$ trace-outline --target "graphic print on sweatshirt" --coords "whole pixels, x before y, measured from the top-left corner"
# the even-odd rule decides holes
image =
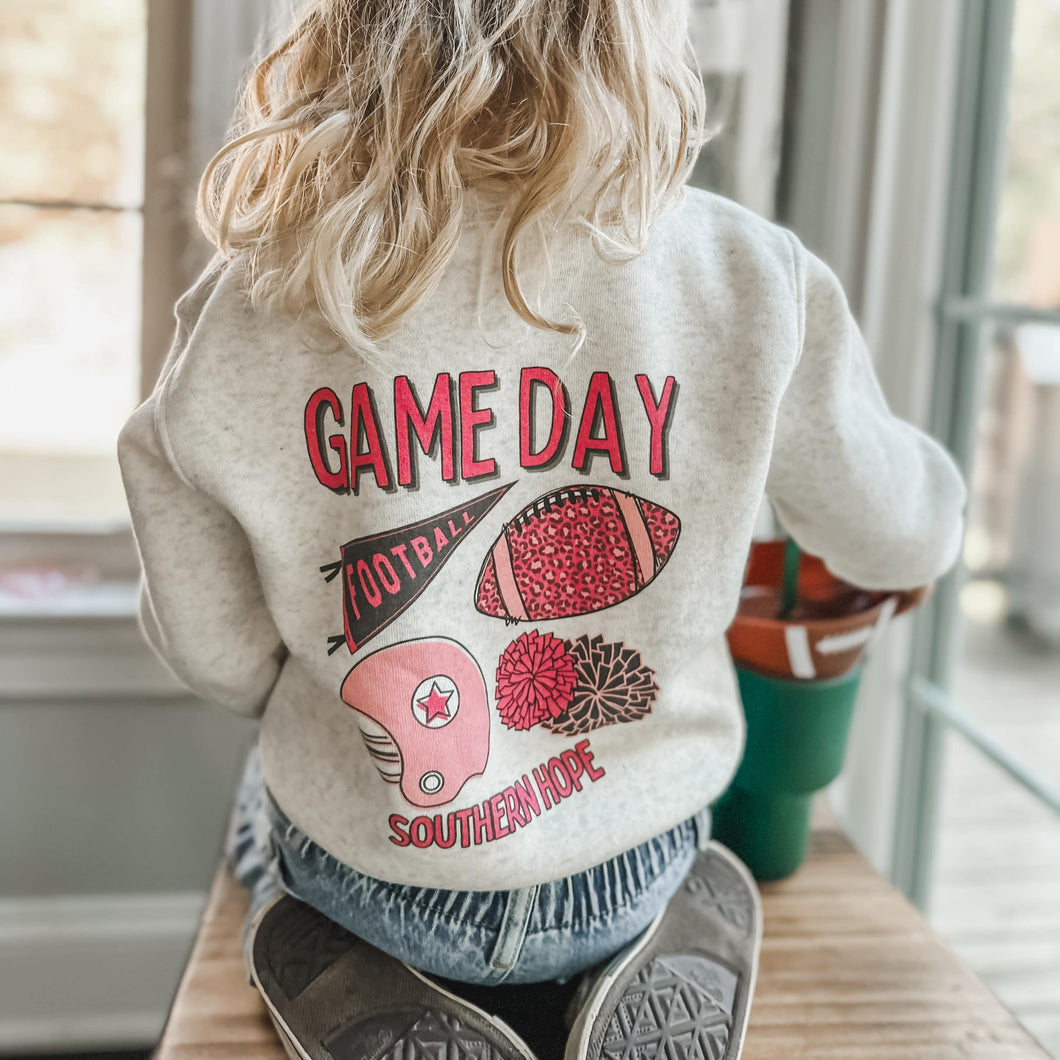
[[[331,654],[345,643],[352,655],[408,608],[438,574],[469,533],[509,490],[513,484],[508,484],[417,522],[350,541],[341,547],[341,560],[320,567],[328,582],[342,573],[343,635],[329,638]]]
[[[582,736],[602,727],[641,720],[652,712],[659,690],[655,673],[636,648],[594,632],[563,634],[533,627],[518,634],[502,652],[488,690],[481,663],[458,641],[432,634],[383,647],[355,661],[341,686],[341,699],[355,714],[366,747],[383,780],[397,786],[408,805],[428,811],[452,803],[470,779],[485,773],[489,759],[492,706],[505,730],[516,732],[540,727],[560,737]],[[681,520],[665,506],[612,485],[573,482],[544,494],[514,512],[486,550],[475,583],[465,588],[469,622],[542,623],[581,618],[632,601],[659,576],[679,542]],[[353,539],[340,547],[340,559],[320,567],[328,582],[340,577],[343,633],[329,638],[329,655],[344,647],[354,656],[417,600],[457,550],[517,483],[510,481],[422,519]],[[493,410],[479,407],[476,391],[499,389],[493,371],[436,377],[429,404],[423,407],[408,376],[394,380],[394,444],[397,454],[397,485],[416,492],[419,484],[418,451],[431,458],[445,482],[497,476],[504,460],[479,454],[477,430],[493,424]],[[357,493],[372,481],[384,492],[396,492],[383,423],[370,385],[362,383],[352,388],[348,434],[324,436],[328,413],[343,427],[345,411],[335,392],[323,387],[308,400],[305,416],[306,445],[317,480],[336,493]],[[570,393],[551,369],[522,369],[518,400],[520,468],[528,472],[553,470],[566,451],[572,418]],[[607,373],[595,372],[586,390],[571,466],[586,476],[596,457],[625,479],[629,466],[615,383]],[[649,471],[661,479],[668,478],[667,437],[678,385],[668,376],[657,399],[647,376],[636,376],[636,387],[650,426]],[[603,773],[584,740],[540,766],[545,772],[533,782],[546,810],[558,803],[546,790],[551,775],[562,798],[580,789],[574,755],[587,755],[585,774],[593,784]],[[519,785],[531,790],[527,774],[481,809],[491,841],[529,822],[536,814]],[[408,825],[405,842],[422,847],[430,821],[431,843],[447,847],[444,834],[433,839],[439,819],[421,816]],[[475,824],[478,844],[482,825],[477,808],[452,814],[451,829]],[[543,397],[552,404],[543,444],[534,421]],[[338,468],[324,455],[338,453]],[[504,805],[511,828],[504,831]]]
[[[399,785],[406,802],[418,807],[432,807],[451,802],[470,777],[484,773],[489,753],[489,711],[485,681],[476,661],[464,647],[453,640],[426,638],[395,644],[364,657],[347,675],[340,690],[343,701],[357,712],[366,746],[384,780]]]
[[[540,621],[592,614],[632,598],[653,580],[672,554],[680,533],[680,519],[663,507],[620,490],[602,485],[574,485],[546,494],[531,503],[502,528],[480,571],[475,592],[475,606],[480,613],[504,619]]]
[[[605,642],[601,634],[591,638],[584,634],[573,641],[564,641],[548,633],[532,630],[522,634],[505,649],[497,668],[495,704],[502,721],[508,729],[527,730],[540,723],[558,735],[579,735],[616,723],[635,721],[651,713],[659,690],[653,669],[643,664],[640,653],[620,643]]]

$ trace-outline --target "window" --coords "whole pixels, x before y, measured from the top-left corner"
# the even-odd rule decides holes
[[[5,295],[0,305],[0,519],[8,526],[119,523],[124,517],[124,500],[113,454],[117,431],[137,400],[140,372],[140,311],[147,33],[145,0],[0,0],[5,47],[0,65],[0,92],[5,100],[0,131],[5,148],[0,158],[0,272]]]
[[[0,434],[0,617],[114,614],[133,605],[136,562],[115,452],[117,431],[154,377],[173,332],[172,303],[192,278],[202,255],[190,248],[191,0],[0,0],[2,127],[5,149],[0,156]],[[214,105],[230,108],[230,94],[212,91]],[[216,72],[205,89],[218,88]]]
[[[707,125],[712,137],[699,155],[691,182],[717,191],[766,216],[774,215],[784,88],[783,83],[789,0],[693,0],[690,11],[690,35],[705,85],[708,103]]]
[[[1060,46],[1060,5],[1054,0],[996,0],[966,6],[939,324],[934,427],[963,464],[972,491],[962,568],[946,579],[921,623],[906,728],[901,799],[895,850],[895,878],[1046,1047],[1060,1048],[1060,758],[1060,433],[1060,88],[1054,65]]]
[[[11,593],[62,593],[67,583],[136,573],[114,448],[117,431],[142,394],[150,389],[172,334],[172,304],[201,266],[205,247],[190,240],[193,178],[219,143],[231,113],[237,76],[260,35],[290,8],[284,0],[234,0],[218,5],[186,0],[0,0],[5,49],[0,64],[5,150],[0,159],[0,335],[0,611]],[[692,25],[721,132],[704,153],[697,176],[766,214],[771,211],[779,125],[787,0],[697,0]],[[771,32],[752,49],[745,33],[752,8]]]

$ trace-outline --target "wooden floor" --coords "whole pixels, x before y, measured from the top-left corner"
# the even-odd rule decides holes
[[[934,925],[1054,1056],[1060,1056],[1060,821],[956,735],[947,739],[938,843],[929,915]],[[1056,788],[1060,788],[1060,651],[1029,636],[1000,626],[969,624],[954,687],[955,697],[1009,749]]]
[[[792,879],[764,886],[765,939],[744,1060],[1039,1060],[1046,1056],[995,998],[953,954],[905,899],[886,883],[829,823],[815,832],[808,861]],[[240,954],[239,930],[246,899],[241,889],[223,874],[216,882],[199,936],[158,1052],[156,1060],[283,1060],[283,1053],[255,991],[247,985]],[[560,1060],[560,1049],[551,1054],[541,1051],[539,1060]],[[561,1014],[553,1010],[540,1017],[558,1022]]]

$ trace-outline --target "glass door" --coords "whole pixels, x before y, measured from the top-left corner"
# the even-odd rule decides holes
[[[964,467],[971,494],[963,562],[943,583],[919,621],[915,662],[909,688],[894,863],[896,881],[1049,1051],[1060,1054],[1060,75],[1060,5],[1054,0],[978,0],[965,5],[943,287],[938,307],[938,353],[933,426]]]

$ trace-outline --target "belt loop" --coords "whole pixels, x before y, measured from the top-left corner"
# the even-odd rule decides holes
[[[693,816],[692,821],[695,832],[697,849],[701,851],[706,850],[711,836],[712,822],[712,814],[710,805],[706,805]]]
[[[490,967],[498,974],[489,980],[494,983],[502,981],[513,969],[520,954],[539,889],[538,884],[528,888],[512,890],[508,892],[505,911],[498,932],[498,939],[490,958]]]

